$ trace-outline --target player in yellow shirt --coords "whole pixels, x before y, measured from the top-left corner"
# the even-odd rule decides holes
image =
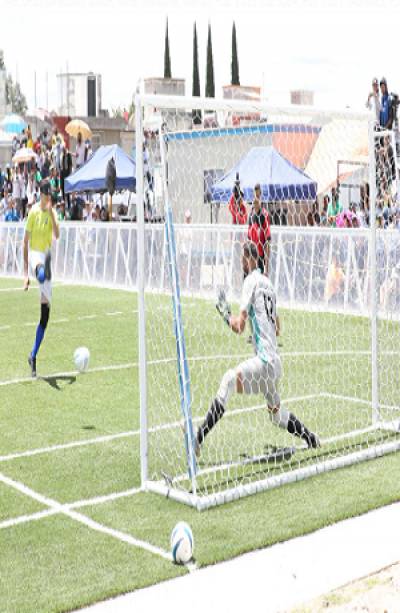
[[[52,207],[48,182],[43,182],[40,188],[40,202],[31,209],[26,223],[24,239],[24,272],[25,276],[24,289],[29,290],[29,266],[39,283],[41,310],[40,322],[37,327],[35,339],[32,351],[28,358],[28,362],[31,368],[32,377],[36,377],[36,358],[45,333],[49,318],[52,291],[51,278],[51,247],[53,238],[59,239],[59,228],[55,214]]]

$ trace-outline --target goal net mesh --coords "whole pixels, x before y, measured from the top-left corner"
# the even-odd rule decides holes
[[[371,242],[370,209],[375,190],[370,190],[369,116],[301,109],[221,108],[212,111],[213,101],[199,101],[200,110],[170,102],[152,100],[143,104],[143,129],[138,132],[138,150],[143,150],[145,217],[154,223],[144,223],[144,298],[146,355],[147,487],[201,508],[214,505],[282,483],[398,449],[399,400],[393,380],[397,371],[399,327],[398,317],[400,276],[398,269],[400,242],[394,229],[377,229]],[[194,454],[196,433],[216,395],[223,375],[254,355],[251,327],[238,336],[227,327],[215,308],[217,293],[223,287],[234,314],[238,314],[243,283],[242,246],[249,237],[256,243],[276,293],[281,329],[277,339],[283,370],[279,386],[281,405],[321,438],[321,448],[307,449],[305,442],[272,423],[263,394],[232,394],[223,416],[204,440],[199,458]],[[379,217],[382,199],[394,196],[397,186],[395,151],[384,141],[385,153],[377,149],[381,141],[375,135],[376,205]],[[235,188],[241,202],[241,223],[232,225]],[[256,183],[261,185],[261,214],[254,204]]]

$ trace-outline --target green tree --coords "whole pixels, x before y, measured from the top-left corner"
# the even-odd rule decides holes
[[[235,22],[233,22],[232,33],[232,48],[231,71],[231,85],[240,85],[239,72],[239,68],[238,55],[237,46],[236,29]]]
[[[206,81],[205,96],[208,97],[215,97],[214,69],[213,62],[212,42],[211,33],[211,25],[209,22],[208,28],[207,51]]]
[[[28,108],[26,98],[22,92],[19,83],[17,82],[14,87],[14,102],[12,110],[16,113],[24,116]]]
[[[198,51],[197,30],[195,21],[194,25],[193,42],[193,75],[192,92],[192,96],[200,96],[200,83],[199,70]],[[193,124],[201,124],[202,119],[200,110],[193,109],[192,114]]]
[[[172,79],[171,72],[171,68],[170,53],[169,46],[168,25],[168,20],[167,18],[166,25],[165,41],[164,60],[164,78],[168,79]]]

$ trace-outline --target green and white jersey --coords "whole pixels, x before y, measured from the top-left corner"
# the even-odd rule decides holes
[[[269,278],[262,274],[259,269],[255,269],[245,279],[243,286],[240,308],[241,311],[246,311],[250,320],[252,331],[253,345],[257,356],[264,362],[275,362],[278,356],[276,334],[276,297],[274,288]]]

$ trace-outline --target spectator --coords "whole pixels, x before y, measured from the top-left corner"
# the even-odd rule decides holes
[[[334,186],[331,191],[331,201],[328,207],[327,213],[328,219],[328,224],[333,227],[336,227],[336,219],[339,214],[343,211],[343,208],[339,201],[339,192]]]
[[[329,195],[325,195],[323,199],[323,206],[320,217],[320,226],[324,226],[328,225],[328,209],[330,200]]]
[[[6,167],[5,177],[4,184],[4,189],[7,189],[8,193],[12,193],[12,172],[10,166],[10,164],[7,164]]]
[[[20,217],[15,207],[15,203],[13,199],[11,198],[10,198],[8,203],[8,207],[5,213],[4,220],[6,222],[16,222],[20,221]]]
[[[90,202],[88,200],[85,204],[83,211],[83,221],[87,221],[89,222],[93,220],[92,215],[92,206]]]
[[[77,137],[77,141],[75,153],[76,161],[76,169],[79,169],[85,162],[86,161],[87,149],[83,140],[81,132],[79,132]]]
[[[57,169],[53,166],[51,169],[50,182],[49,180],[50,186],[50,193],[53,205],[55,205],[60,199],[60,180],[57,171]]]
[[[109,220],[109,214],[107,208],[103,206],[101,209],[100,214],[100,221],[104,222],[108,222]]]
[[[382,78],[380,82],[381,97],[380,106],[380,112],[379,121],[381,128],[392,129],[393,122],[394,118],[394,110],[392,98],[389,94],[388,89],[386,78]]]
[[[32,133],[30,125],[28,125],[26,134],[27,136],[27,141],[26,146],[31,149],[33,149],[33,142]]]
[[[379,95],[379,88],[378,79],[374,78],[372,82],[372,90],[368,96],[366,105],[370,110],[374,112],[374,117],[375,115],[377,125],[381,124],[380,123],[380,113],[381,109]]]
[[[74,192],[72,198],[72,202],[71,206],[70,217],[71,221],[82,221],[83,215],[83,208],[85,203],[81,196],[78,195],[77,192]]]
[[[60,185],[61,186],[62,198],[66,200],[68,209],[70,208],[70,194],[65,194],[65,180],[72,172],[72,157],[70,152],[68,148],[64,147],[62,150],[61,159]]]
[[[64,221],[67,219],[66,214],[65,207],[65,203],[66,202],[62,201],[58,203],[56,207],[56,212],[57,220],[60,221]]]
[[[0,168],[0,197],[2,197],[4,190],[5,177],[3,172],[2,171],[1,166]]]
[[[58,136],[55,145],[53,145],[51,153],[53,167],[54,165],[58,173],[60,173],[61,169],[61,158],[63,147],[60,136]]]
[[[345,276],[343,270],[337,257],[334,253],[332,256],[332,261],[329,267],[326,280],[325,293],[325,298],[326,302],[337,301],[340,297],[344,284]]]
[[[256,184],[254,188],[254,196],[252,208],[249,217],[248,237],[250,241],[256,244],[259,256],[258,263],[258,268],[268,276],[269,266],[270,244],[271,236],[269,215],[266,209],[262,206],[261,197],[261,189],[260,184]]]
[[[14,175],[12,191],[13,200],[15,201],[17,211],[20,216],[22,207],[22,200],[25,196],[25,187],[24,180],[23,176],[19,167],[15,171]]]
[[[243,193],[240,188],[240,182],[237,176],[235,183],[232,194],[229,201],[229,210],[232,216],[232,223],[235,225],[245,225],[248,219],[246,206],[245,202],[243,198]]]

